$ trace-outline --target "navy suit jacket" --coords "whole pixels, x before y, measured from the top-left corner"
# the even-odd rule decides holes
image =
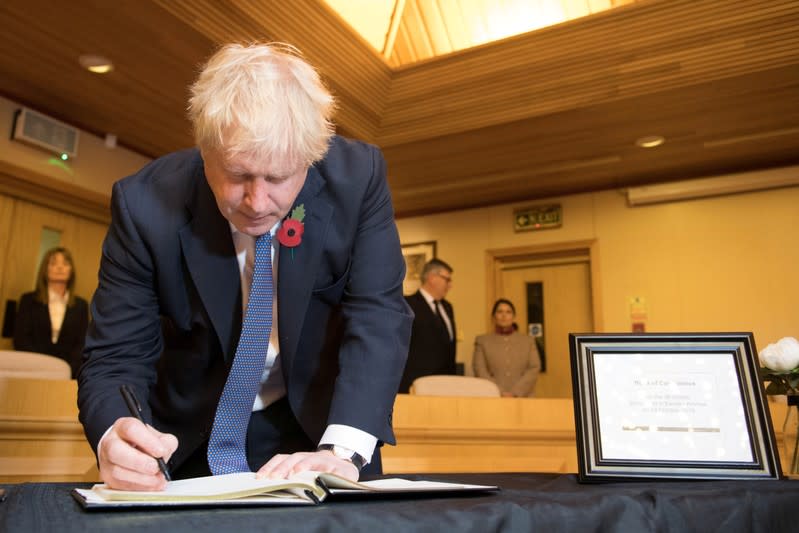
[[[84,344],[89,319],[88,304],[83,298],[75,296],[73,304],[66,308],[63,321],[57,342],[52,343],[52,328],[48,304],[40,302],[36,297],[36,292],[30,292],[22,295],[15,319],[15,329],[13,342],[15,350],[34,352],[52,355],[61,358],[71,365],[72,378],[76,378],[81,362],[81,354]]]
[[[129,382],[144,401],[144,415],[158,430],[175,434],[180,444],[169,465],[177,468],[210,434],[215,410],[235,354],[242,321],[240,276],[228,221],[221,214],[206,180],[199,150],[192,149],[161,157],[136,174],[113,185],[112,222],[104,243],[98,286],[92,302],[93,323],[89,330],[79,382],[80,420],[95,451],[100,437],[120,417],[129,416],[117,388]],[[402,296],[404,268],[381,151],[370,145],[335,137],[324,160],[311,167],[294,205],[305,204],[305,231],[297,248],[280,250],[277,293],[281,366],[292,411],[311,440],[318,441],[328,424],[346,424],[370,433],[383,442],[394,444],[390,415],[407,354],[412,316]]]
[[[456,335],[454,312],[451,304],[445,300],[441,300],[441,305],[448,316],[453,329],[453,339],[449,339],[449,334],[444,324],[433,311],[421,293],[417,291],[413,294],[405,298],[414,313],[415,317],[413,322],[409,354],[400,385],[399,392],[407,393],[412,383],[416,378],[428,375],[449,374],[455,375],[456,371]]]

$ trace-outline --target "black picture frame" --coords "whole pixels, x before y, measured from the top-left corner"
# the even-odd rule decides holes
[[[782,473],[772,424],[759,371],[753,333],[594,333],[569,335],[578,459],[578,481],[585,483],[669,479],[738,479],[765,480],[782,479]]]

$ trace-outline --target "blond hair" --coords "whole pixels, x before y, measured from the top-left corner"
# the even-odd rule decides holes
[[[191,89],[188,112],[194,131],[195,141],[202,150],[218,150],[228,157],[242,153],[254,154],[260,158],[285,158],[310,165],[324,157],[334,130],[331,120],[335,105],[334,98],[325,87],[316,70],[301,57],[298,50],[290,45],[279,43],[257,44],[232,44],[224,46],[209,59]]]

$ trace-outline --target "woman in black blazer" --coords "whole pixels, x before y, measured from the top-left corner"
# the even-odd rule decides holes
[[[66,248],[57,247],[46,252],[41,261],[37,276],[36,290],[22,295],[15,320],[14,346],[16,350],[42,353],[58,357],[69,363],[72,370],[72,377],[76,378],[81,362],[82,351],[88,325],[88,302],[74,294],[75,274],[74,263],[70,253]]]

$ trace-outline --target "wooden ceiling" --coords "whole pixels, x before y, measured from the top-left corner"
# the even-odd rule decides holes
[[[152,157],[192,144],[185,112],[187,89],[202,62],[218,44],[236,40],[281,40],[297,45],[318,68],[339,100],[338,125],[340,132],[379,144],[386,156],[397,215],[404,216],[510,202],[529,202],[550,196],[692,178],[799,163],[799,0],[646,0],[544,29],[402,67],[391,67],[321,0],[140,0],[55,2],[51,0],[5,0],[0,3],[0,95],[97,134],[114,133],[122,145]],[[99,53],[114,59],[115,71],[102,77],[81,69],[76,58],[82,53]],[[652,150],[633,145],[638,137],[655,134],[666,136],[665,144]]]
[[[636,0],[440,0],[396,0],[398,10],[402,7],[395,33],[389,33],[383,53],[390,66],[397,67],[512,36],[635,2]]]
[[[322,0],[338,14],[394,68],[513,36],[635,2],[640,0]]]

